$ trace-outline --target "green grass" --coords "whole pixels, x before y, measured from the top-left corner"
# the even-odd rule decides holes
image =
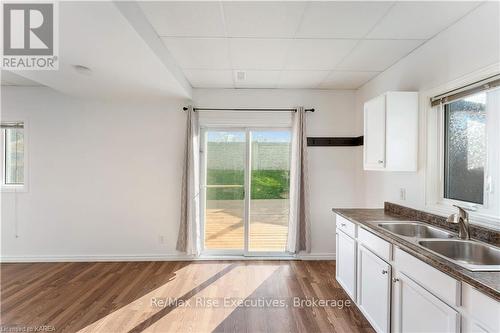
[[[284,199],[288,198],[289,186],[289,170],[253,170],[251,184],[251,199]],[[207,185],[244,185],[244,172],[237,170],[207,170]],[[243,187],[236,188],[207,188],[207,200],[244,200]]]

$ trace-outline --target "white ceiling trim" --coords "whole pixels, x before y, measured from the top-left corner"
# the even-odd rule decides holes
[[[134,2],[119,1],[114,3],[121,13],[128,21],[136,31],[142,38],[174,77],[175,79],[188,96],[192,96],[192,86],[183,73],[172,56],[170,52],[158,38],[154,29],[149,23],[148,19],[144,15],[138,4]]]

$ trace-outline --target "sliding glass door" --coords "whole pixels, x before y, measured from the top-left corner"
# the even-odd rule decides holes
[[[204,248],[209,251],[243,253],[245,246],[244,226],[245,218],[245,185],[247,144],[246,131],[242,130],[226,130],[222,131],[212,130],[205,130],[203,134],[205,141],[203,147],[204,163],[204,170],[202,170],[202,185],[204,182]]]
[[[222,129],[204,128],[202,132],[202,160],[201,181],[203,185],[202,216],[204,252],[210,254],[278,255],[286,252],[286,244],[288,233],[290,173],[290,158],[291,134],[289,130],[233,129]]]
[[[249,252],[285,252],[288,232],[290,175],[290,150],[291,138],[290,131],[250,131],[251,146],[250,180],[251,190],[249,224]]]

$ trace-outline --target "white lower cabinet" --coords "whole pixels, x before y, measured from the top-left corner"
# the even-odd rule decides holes
[[[441,333],[450,332],[460,332],[460,316],[458,312],[412,280],[412,279],[400,272],[396,271],[394,279],[392,319],[393,317],[393,332],[420,332],[424,333],[437,332]]]
[[[490,297],[462,281],[457,280],[451,276],[437,269],[366,229],[340,216],[337,220],[336,251],[337,256],[336,271],[336,279],[345,290],[377,332],[426,333],[440,332],[469,333],[477,332],[486,333],[500,332],[500,302]]]
[[[464,316],[463,318],[462,316],[462,332],[465,333],[491,333],[495,332],[485,327],[483,324],[472,318],[469,318]]]
[[[357,303],[359,308],[377,332],[390,332],[390,313],[391,291],[391,266],[383,260],[362,245],[358,245],[358,294]]]
[[[336,244],[337,248],[336,251],[337,255],[336,270],[336,279],[352,299],[354,301],[356,301],[356,241],[352,238],[340,230],[337,230],[336,239]]]
[[[500,302],[497,301],[483,294],[466,283],[463,283],[462,292],[462,333],[478,333],[476,332],[487,333],[500,332]]]

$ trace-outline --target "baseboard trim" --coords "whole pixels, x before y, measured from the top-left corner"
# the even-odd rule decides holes
[[[197,258],[185,255],[112,255],[73,255],[71,256],[2,256],[0,259],[0,263],[25,263],[34,262],[32,263],[41,262],[109,262],[132,261],[189,261]]]
[[[151,255],[83,255],[61,256],[4,256],[0,257],[0,263],[33,263],[56,262],[109,262],[142,261],[198,261],[221,260],[335,260],[335,253],[301,253],[295,256],[288,256],[258,257],[230,256],[226,255],[220,256],[205,255],[197,257],[179,254]]]
[[[336,258],[336,253],[299,253],[297,257],[301,260],[335,260]]]

